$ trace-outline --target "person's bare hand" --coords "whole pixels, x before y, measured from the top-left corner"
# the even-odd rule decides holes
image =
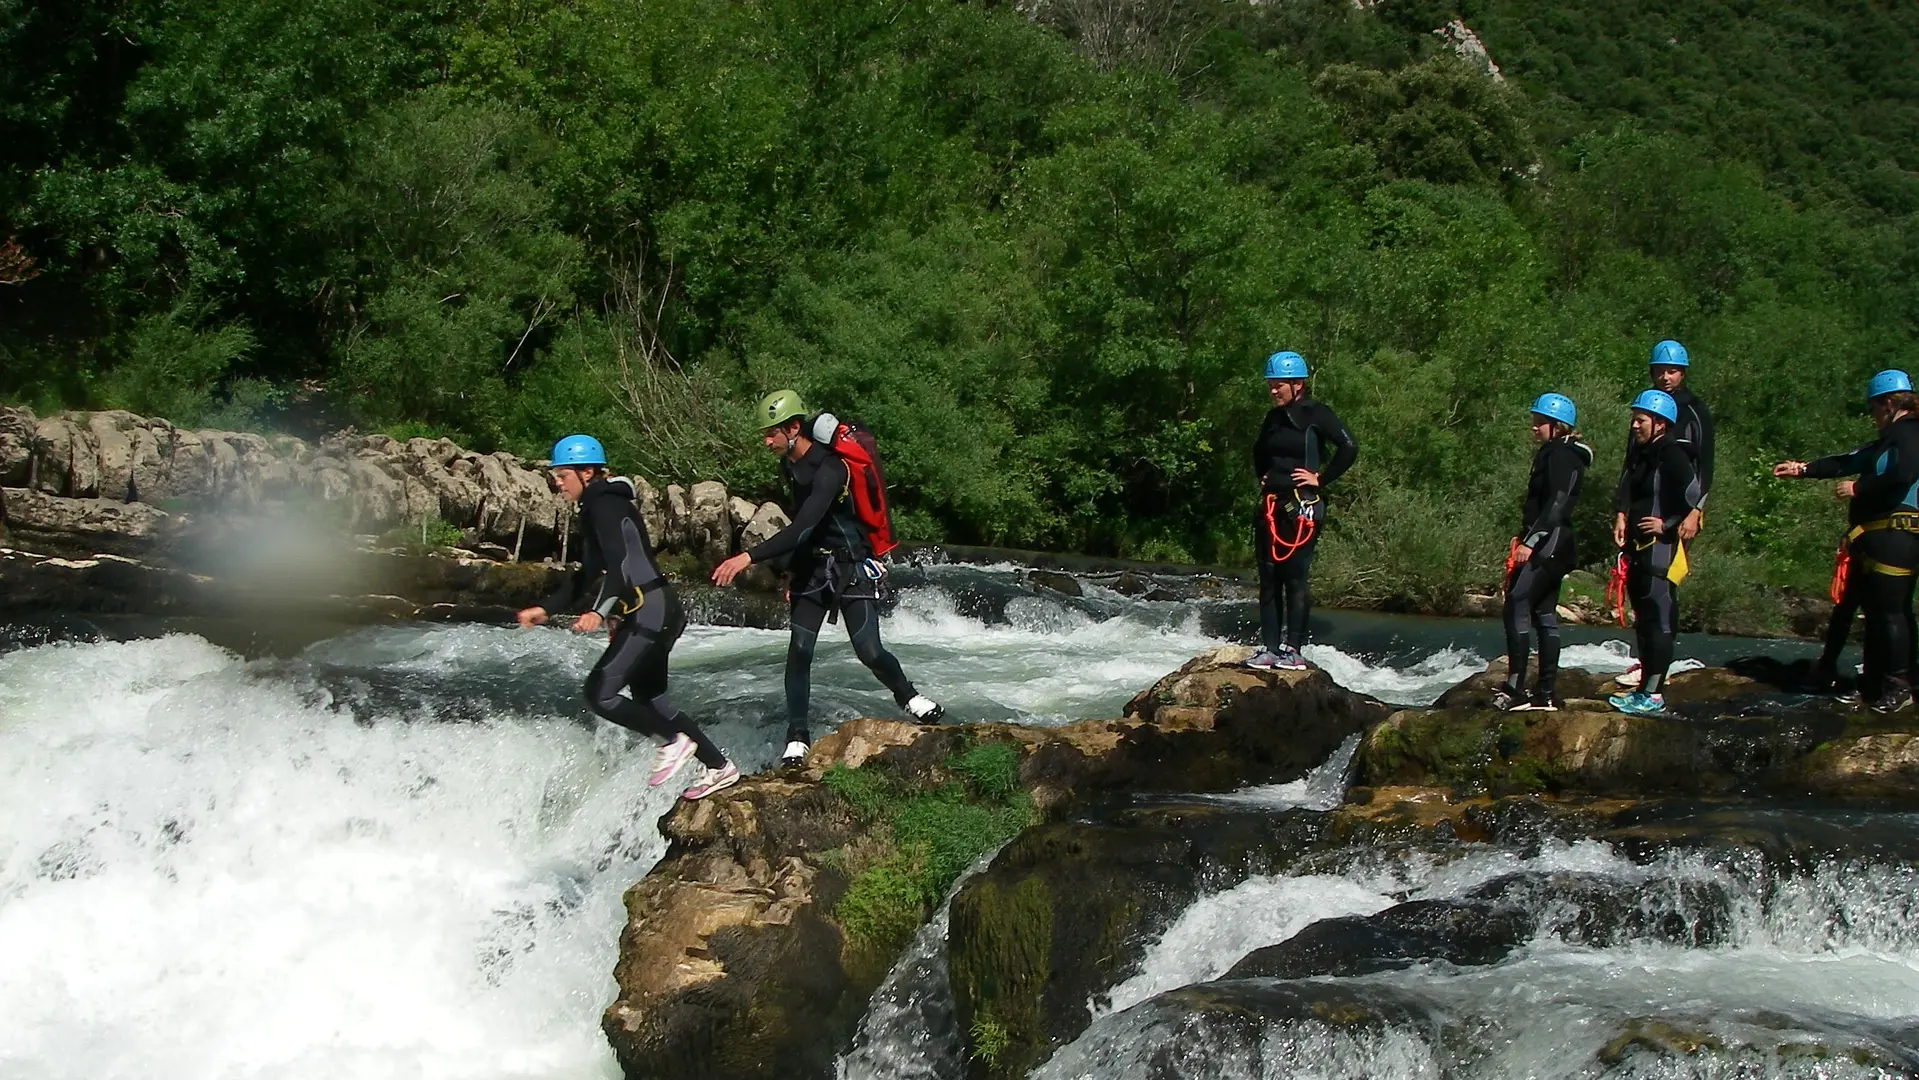
[[[742,552],[727,559],[716,566],[712,574],[712,580],[717,586],[724,587],[730,586],[737,577],[753,563],[749,553]]]
[[[545,624],[549,618],[549,614],[543,607],[533,606],[519,611],[516,615],[516,620],[521,628],[526,629]]]
[[[1834,493],[1837,499],[1845,500],[1853,498],[1856,490],[1856,482],[1851,480],[1845,480],[1837,483],[1834,488]]]
[[[1774,465],[1772,469],[1772,476],[1779,478],[1794,478],[1803,476],[1807,467],[1807,463],[1800,461],[1784,461]]]
[[[594,610],[589,610],[576,618],[571,628],[576,633],[591,633],[600,629],[604,621],[600,613]]]

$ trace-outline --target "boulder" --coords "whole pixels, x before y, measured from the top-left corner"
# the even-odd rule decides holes
[[[1037,570],[1028,571],[1027,578],[1028,582],[1038,588],[1046,589],[1071,597],[1082,597],[1083,588],[1078,580],[1069,574],[1055,571]]]
[[[732,545],[729,553],[740,550],[739,539],[742,532],[758,511],[758,506],[750,501],[733,495],[728,500],[728,514]]]
[[[24,488],[0,488],[0,521],[4,522],[11,543],[54,554],[85,556],[100,553],[135,555],[163,548],[178,536],[182,521],[159,509],[142,504],[91,498],[64,498]]]
[[[32,465],[38,420],[31,411],[23,407],[0,406],[0,487],[26,487],[31,483]]]
[[[742,530],[739,542],[740,550],[747,550],[769,539],[791,523],[787,514],[777,503],[767,502],[760,505],[753,513]]]
[[[134,441],[130,434],[141,427],[140,419],[129,412],[115,410],[85,414],[87,430],[95,450],[98,481],[97,493],[100,498],[124,501],[131,499],[134,456]]]
[[[35,426],[34,442],[36,450],[35,488],[48,494],[75,498],[92,497],[97,493],[99,481],[96,449],[86,428],[65,417],[40,419]]]
[[[663,494],[643,477],[634,477],[635,504],[651,542],[657,546],[663,544],[667,532],[664,499]]]
[[[663,500],[664,514],[663,528],[657,543],[662,549],[685,551],[691,514],[689,498],[685,488],[676,484],[671,484],[666,487]]]
[[[692,555],[702,567],[715,566],[731,553],[733,534],[727,491],[722,484],[711,480],[694,484],[688,496],[686,530],[682,550]]]

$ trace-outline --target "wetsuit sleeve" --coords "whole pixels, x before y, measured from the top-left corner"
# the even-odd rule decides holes
[[[1828,479],[1862,474],[1871,466],[1873,450],[1879,445],[1875,442],[1866,444],[1846,453],[1831,455],[1808,462],[1803,478]]]
[[[824,521],[847,483],[846,467],[836,454],[829,454],[816,470],[806,500],[797,507],[790,524],[751,550],[749,554],[753,563],[760,564],[798,550]]]
[[[1358,452],[1357,440],[1331,408],[1321,407],[1325,436],[1336,448],[1331,460],[1320,471],[1321,486],[1328,486],[1347,471],[1355,462]]]
[[[1655,508],[1662,516],[1662,531],[1669,532],[1676,530],[1689,514],[1703,504],[1704,496],[1699,477],[1691,454],[1681,447],[1668,441],[1668,450],[1662,456],[1660,467],[1661,506]],[[1679,492],[1679,497],[1670,500],[1665,497],[1666,492]]]
[[[599,545],[595,543],[585,543],[579,570],[565,580],[550,594],[539,602],[538,606],[550,613],[564,613],[570,611],[578,602],[595,580],[603,575],[605,569]],[[588,528],[593,528],[591,521],[592,515],[583,509],[583,523]]]
[[[1536,549],[1542,545],[1555,529],[1570,524],[1575,487],[1583,470],[1578,463],[1578,454],[1567,451],[1556,451],[1547,457],[1548,498],[1536,519],[1529,523],[1529,530],[1522,542],[1527,548]]]
[[[1883,466],[1875,459],[1870,467],[1859,478],[1854,488],[1855,515],[1869,513],[1868,519],[1888,515],[1903,506],[1919,480],[1919,425],[1903,421],[1893,426],[1900,429],[1893,433],[1894,437],[1885,441]]]

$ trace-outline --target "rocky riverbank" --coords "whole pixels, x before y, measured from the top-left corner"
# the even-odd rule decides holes
[[[972,1077],[1020,1077],[1087,1029],[1094,1005],[1138,971],[1143,952],[1195,898],[1354,844],[1474,845],[1548,835],[1646,844],[1767,844],[1728,824],[1660,825],[1702,795],[1737,805],[1779,797],[1919,805],[1919,718],[1860,715],[1793,691],[1790,671],[1758,663],[1688,672],[1672,682],[1673,716],[1627,719],[1604,709],[1602,678],[1568,671],[1569,708],[1556,713],[1498,714],[1484,700],[1497,670],[1464,682],[1432,709],[1393,709],[1337,686],[1322,673],[1253,672],[1237,665],[1245,650],[1223,649],[1201,656],[1135,698],[1121,718],[1047,730],[999,725],[924,728],[884,721],[852,721],[818,744],[804,770],[754,777],[716,799],[681,806],[661,822],[672,845],[666,858],[630,892],[618,966],[619,995],[604,1026],[628,1077],[827,1077],[850,1040],[872,990],[959,871],[980,854],[1007,843],[952,899],[947,951],[956,1020]],[[1431,956],[1488,964],[1540,929],[1493,891],[1441,910],[1407,910],[1244,957],[1240,976],[1374,970]],[[1204,798],[1204,794],[1301,778],[1351,735],[1360,740],[1344,802],[1331,812],[1265,811]],[[1632,922],[1619,897],[1588,896],[1584,934],[1664,933]]]
[[[179,428],[165,420],[118,412],[71,413],[45,418],[11,407],[0,409],[0,614],[99,612],[223,616],[242,610],[355,618],[492,618],[543,593],[578,542],[574,508],[549,490],[539,465],[504,453],[476,454],[447,441],[343,433],[320,441]],[[716,481],[658,489],[638,479],[636,503],[658,548],[686,570],[706,567],[782,528],[788,519],[777,505],[739,499]],[[770,589],[774,581],[763,572],[747,583]]]

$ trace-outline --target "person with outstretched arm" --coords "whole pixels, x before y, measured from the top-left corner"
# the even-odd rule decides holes
[[[1298,352],[1280,351],[1269,356],[1263,368],[1271,407],[1252,448],[1252,467],[1261,489],[1252,534],[1260,585],[1261,649],[1246,662],[1248,667],[1299,671],[1309,666],[1301,652],[1307,640],[1310,611],[1310,571],[1319,531],[1325,520],[1324,490],[1349,469],[1359,453],[1356,439],[1331,408],[1307,395],[1308,365]]]
[[[662,740],[648,783],[654,787],[667,783],[694,756],[705,767],[702,775],[682,793],[684,798],[699,799],[735,784],[741,776],[735,764],[666,696],[669,653],[687,625],[682,605],[656,566],[644,524],[634,504],[635,488],[626,478],[608,476],[606,455],[599,441],[584,434],[563,438],[553,447],[550,469],[556,491],[580,508],[583,542],[580,569],[537,605],[518,611],[517,620],[524,629],[537,626],[585,601],[588,606],[572,624],[575,632],[590,633],[611,626],[610,642],[584,682],[587,702],[596,714],[618,725]]]
[[[808,434],[805,405],[797,391],[782,389],[763,398],[756,411],[765,447],[779,455],[794,507],[791,523],[753,548],[723,561],[713,572],[713,583],[725,587],[750,566],[788,561],[790,634],[785,673],[787,732],[782,761],[789,764],[803,761],[810,745],[810,671],[821,627],[828,617],[843,619],[857,657],[892,693],[897,704],[916,721],[931,723],[942,717],[942,707],[916,689],[906,677],[898,660],[883,645],[879,631],[880,569],[848,496],[848,467],[831,447]]]
[[[1539,396],[1531,406],[1532,434],[1539,447],[1534,456],[1522,508],[1522,530],[1513,541],[1503,614],[1509,670],[1505,684],[1493,693],[1493,706],[1503,711],[1554,711],[1560,707],[1555,691],[1560,643],[1557,607],[1564,578],[1578,564],[1571,519],[1584,476],[1595,456],[1576,431],[1577,411],[1574,401],[1562,394],[1549,393]],[[1529,656],[1529,628],[1538,635],[1538,678],[1530,694],[1525,688]]]
[[[1679,413],[1670,394],[1649,388],[1632,401],[1631,439],[1619,487],[1625,510],[1615,521],[1613,541],[1627,556],[1627,594],[1632,601],[1641,667],[1637,689],[1608,698],[1614,708],[1627,714],[1648,715],[1664,712],[1663,686],[1674,656],[1677,630],[1677,587],[1688,570],[1680,528],[1702,499],[1693,454],[1671,435]]]
[[[1912,706],[1913,620],[1912,608],[1915,574],[1919,569],[1919,399],[1906,372],[1888,369],[1873,376],[1868,385],[1869,406],[1880,436],[1866,448],[1809,462],[1787,461],[1774,466],[1775,476],[1825,478],[1856,474],[1858,479],[1837,484],[1836,495],[1849,500],[1847,549],[1850,565],[1845,599],[1856,598],[1865,618],[1865,676],[1874,693],[1871,709],[1880,713],[1894,713]]]

